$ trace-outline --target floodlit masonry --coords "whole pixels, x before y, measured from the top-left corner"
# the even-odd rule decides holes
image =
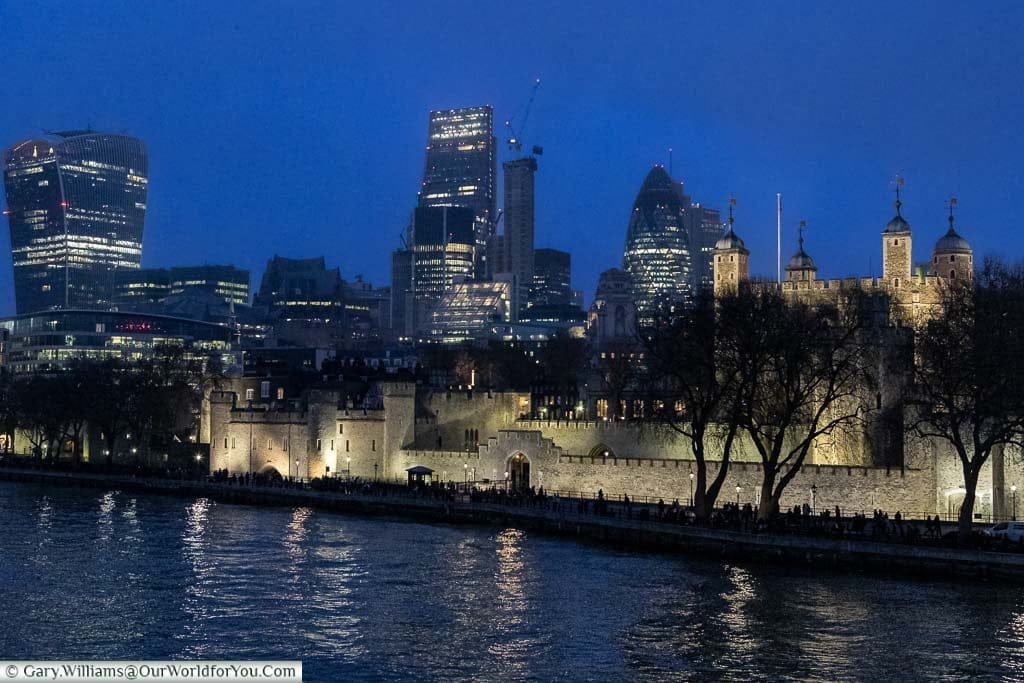
[[[689,501],[694,466],[687,441],[664,427],[633,422],[524,420],[529,404],[529,394],[486,392],[431,392],[404,382],[377,382],[358,407],[338,391],[312,390],[297,399],[287,399],[277,380],[268,379],[256,390],[215,392],[211,398],[210,469],[233,473],[260,472],[303,478],[335,476],[405,482],[409,468],[426,467],[437,481],[540,487],[552,492],[587,492]],[[819,508],[838,506],[847,511],[880,508],[915,515],[955,513],[963,497],[962,478],[955,456],[941,443],[904,437],[904,467],[874,467],[859,453],[838,461],[831,448],[815,446],[805,466],[783,495],[782,506],[807,503]],[[978,513],[986,517],[1011,515],[1011,487],[1024,482],[1020,454],[997,453],[987,466],[979,490]],[[721,501],[758,502],[761,468],[752,445],[742,440],[735,450]],[[718,463],[710,463],[710,474],[717,472]]]

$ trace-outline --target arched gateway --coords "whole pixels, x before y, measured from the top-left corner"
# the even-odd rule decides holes
[[[510,491],[518,491],[525,490],[530,488],[530,462],[528,457],[521,452],[517,452],[509,458],[506,464],[506,470],[508,473],[508,485]]]

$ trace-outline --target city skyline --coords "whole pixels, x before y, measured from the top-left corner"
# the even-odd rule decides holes
[[[423,118],[431,110],[491,103],[499,142],[505,137],[501,122],[522,109],[532,77],[543,76],[525,138],[545,146],[544,171],[537,184],[537,243],[573,253],[573,285],[591,298],[600,272],[615,265],[636,187],[655,162],[665,164],[694,197],[721,208],[734,193],[742,232],[752,252],[752,273],[775,273],[775,192],[783,194],[783,260],[796,249],[796,222],[808,219],[807,239],[824,276],[878,274],[881,266],[842,246],[876,237],[891,214],[891,178],[899,172],[908,178],[904,212],[918,230],[942,231],[946,197],[961,197],[961,224],[980,257],[1004,247],[1002,226],[1022,183],[1012,163],[1022,145],[1014,129],[1022,103],[1010,81],[1022,50],[1016,41],[999,37],[1019,20],[1020,8],[991,6],[951,24],[949,7],[855,8],[778,12],[755,8],[740,18],[723,8],[690,8],[687,19],[716,29],[701,47],[670,43],[655,57],[638,51],[643,29],[672,23],[645,5],[621,20],[623,37],[599,49],[581,38],[593,34],[603,20],[556,8],[543,32],[509,38],[527,57],[509,61],[487,38],[467,32],[467,40],[427,59],[433,27],[469,25],[450,4],[430,14],[419,8],[376,8],[356,17],[332,8],[308,8],[303,32],[288,28],[299,18],[277,17],[291,37],[272,53],[273,22],[265,17],[244,18],[228,3],[205,14],[205,31],[222,31],[225,46],[188,52],[190,13],[177,17],[160,8],[135,8],[116,29],[104,25],[101,12],[4,6],[0,16],[10,31],[11,89],[21,93],[0,116],[5,146],[52,126],[122,130],[146,141],[150,150],[152,182],[143,266],[156,267],[205,262],[234,264],[257,275],[274,252],[300,258],[325,255],[348,279],[358,274],[381,286],[389,281],[391,255],[414,204],[423,168]],[[191,60],[216,64],[207,74],[191,69],[186,79],[145,57],[110,79],[85,78],[73,62],[65,72],[39,80],[27,66],[39,56],[32,28],[43,24],[116,36],[140,53],[172,44]],[[373,28],[387,23],[422,65],[372,49],[372,58],[358,56]],[[118,97],[157,66],[162,84],[146,99]],[[0,264],[0,312],[13,313],[10,262]],[[89,44],[90,58],[108,65],[119,52],[101,40]],[[272,130],[260,146],[226,144],[222,133],[230,128],[235,140]],[[670,63],[687,64],[688,77],[677,94],[667,87],[678,79]],[[229,67],[241,58],[254,63],[250,79],[240,79]],[[314,83],[325,91],[319,104],[299,96]],[[61,46],[48,45],[47,58],[68,62]],[[845,48],[867,42],[877,47],[868,56]],[[139,28],[151,22],[165,28],[149,34]],[[330,31],[344,25],[345,46]],[[210,191],[230,179],[230,192]],[[754,59],[772,44],[770,60]],[[1011,235],[1010,253],[1024,252]],[[511,156],[499,143],[499,162]],[[186,109],[202,115],[175,116]],[[476,62],[458,59],[473,52]]]

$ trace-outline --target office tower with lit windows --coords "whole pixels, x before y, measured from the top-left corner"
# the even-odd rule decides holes
[[[433,309],[442,296],[457,284],[473,279],[476,253],[474,211],[468,207],[420,207],[415,210],[412,230],[409,291],[406,295],[406,306],[411,308],[405,319],[410,323],[406,334],[414,334],[425,330],[430,321]]]
[[[686,213],[690,201],[683,193],[681,185],[673,181],[662,166],[657,165],[649,172],[635,200],[629,222],[624,252],[624,269],[631,279],[638,318],[642,324],[651,322],[661,308],[673,309],[690,301],[692,290],[692,253]]]
[[[474,210],[475,275],[482,276],[485,271],[486,247],[493,234],[496,217],[496,141],[493,132],[493,109],[489,106],[472,107],[434,111],[430,112],[424,174],[418,203],[420,207],[463,206]]]
[[[249,271],[229,265],[200,265],[166,268],[152,268],[120,271],[115,274],[114,303],[119,306],[132,306],[136,304],[163,304],[169,297],[182,294],[187,290],[199,290],[213,295],[227,303],[247,306],[249,298]]]
[[[691,290],[695,295],[699,292],[710,292],[713,287],[713,252],[718,239],[722,236],[723,228],[720,211],[692,202],[686,212],[688,234],[690,238],[692,262],[691,281]]]
[[[88,131],[68,131],[22,141],[7,149],[4,158],[5,211],[10,226],[16,303],[18,314],[57,308],[107,307],[111,304],[116,271],[140,268],[148,179],[147,155],[143,141],[132,137]]]
[[[571,256],[568,252],[547,248],[534,249],[534,260],[533,285],[530,294],[529,306],[568,306],[572,304],[573,296],[571,285]]]

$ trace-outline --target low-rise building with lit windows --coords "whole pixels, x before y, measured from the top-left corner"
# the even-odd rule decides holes
[[[168,347],[183,347],[193,356],[206,358],[218,356],[225,367],[240,364],[232,341],[233,331],[229,326],[175,317],[125,312],[70,309],[20,315],[0,320],[0,328],[6,336],[6,366],[15,373],[54,372],[75,361],[86,360],[100,361],[111,358],[129,361],[138,361],[153,357]]]

